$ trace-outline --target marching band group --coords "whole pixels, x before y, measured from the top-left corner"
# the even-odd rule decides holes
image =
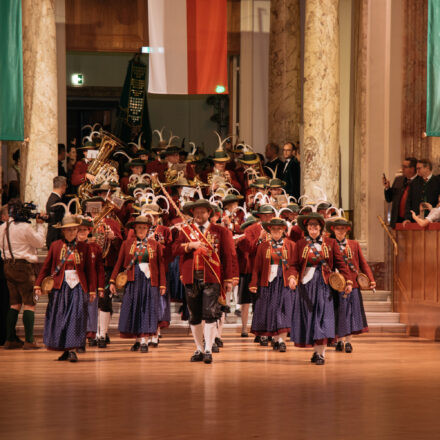
[[[196,175],[197,150],[193,151],[182,164],[179,155],[180,149],[172,144],[173,136],[166,142],[161,131],[155,160],[148,161],[149,152],[143,149],[140,143],[128,155],[120,140],[102,130],[91,132],[82,146],[86,157],[76,164],[71,182],[79,188],[75,214],[71,206],[63,205],[66,214],[57,226],[62,232],[62,238],[53,242],[35,283],[34,294],[38,297],[43,294],[49,294],[44,331],[44,343],[50,349],[63,351],[58,360],[78,361],[77,353],[85,350],[86,343],[103,348],[109,343],[108,330],[112,312],[112,297],[123,292],[119,323],[120,336],[133,339],[132,351],[146,352],[159,344],[160,329],[169,325],[171,320],[170,301],[183,301],[183,313],[187,313],[196,348],[190,361],[209,363],[223,345],[221,334],[231,296],[235,294],[241,307],[242,337],[247,337],[249,311],[251,304],[253,313],[251,330],[260,346],[272,345],[274,351],[286,352],[288,337],[298,347],[314,347],[312,362],[319,366],[325,363],[325,346],[334,345],[338,351],[352,352],[351,336],[368,330],[360,289],[375,288],[374,278],[357,242],[348,238],[351,226],[341,211],[324,200],[312,201],[306,195],[297,200],[283,190],[284,182],[275,176],[265,177],[258,155],[246,144],[234,146],[234,159],[225,150],[225,141],[219,137],[219,146],[214,155],[212,168]]]

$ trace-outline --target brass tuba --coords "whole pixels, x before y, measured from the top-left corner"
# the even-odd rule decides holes
[[[105,174],[102,179],[107,181],[110,175],[114,176],[117,171],[110,162],[110,157],[117,147],[122,148],[124,147],[123,142],[110,133],[103,131],[101,133],[101,142],[97,156],[91,163],[88,168],[88,173],[96,177],[100,174]],[[91,191],[92,183],[86,182],[79,186],[78,190],[78,194],[81,199],[85,199],[91,197]],[[100,183],[99,181],[94,183]]]

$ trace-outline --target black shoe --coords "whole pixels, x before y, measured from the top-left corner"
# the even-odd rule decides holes
[[[85,353],[86,351],[86,350],[85,346],[81,347],[80,347],[76,349],[76,352],[79,353]]]
[[[234,311],[235,316],[240,317],[241,317],[241,310],[235,310],[235,313]]]
[[[110,344],[111,343],[108,333],[106,333],[105,340],[106,344]]]
[[[204,360],[204,356],[202,352],[198,351],[196,351],[192,356],[190,360],[190,362],[200,362]]]
[[[317,358],[315,362],[316,365],[323,365],[325,364],[325,360],[323,356],[319,355],[317,355]]]
[[[343,341],[339,341],[336,346],[335,351],[342,352],[344,349],[344,343]]]
[[[159,342],[152,342],[150,343],[153,348],[158,348]]]
[[[58,361],[67,361],[69,357],[69,351],[64,351],[64,352],[58,359]]]
[[[267,339],[268,341],[272,342],[274,340],[272,336],[268,336]]]
[[[268,341],[267,337],[261,337],[260,340],[260,346],[268,346]]]
[[[319,356],[317,352],[314,352],[312,358],[310,360],[311,363],[316,363],[317,360]]]
[[[140,344],[140,352],[145,353],[149,352],[148,351],[148,344],[144,343],[145,344]]]
[[[223,341],[220,338],[216,337],[214,342],[215,342],[216,345],[220,348],[222,348],[224,344],[223,345]]]
[[[247,332],[242,332],[241,335],[242,338],[247,338],[249,336]]]
[[[212,353],[219,353],[220,351],[219,346],[214,343],[212,346]]]
[[[107,346],[106,339],[104,338],[99,338],[98,341],[98,348],[106,348]]]
[[[332,342],[328,341],[327,343],[327,347],[336,347],[337,344],[335,343],[337,342],[331,341]]]
[[[212,354],[209,352],[205,352],[205,354],[203,356],[203,362],[206,364],[211,364],[213,359],[212,358]]]
[[[130,347],[130,351],[138,351],[140,348],[140,344],[139,342],[135,342],[131,348]]]
[[[89,338],[88,343],[89,347],[95,347],[99,344],[98,343],[97,339],[95,339]]]
[[[160,340],[162,338],[162,334],[159,334],[158,337]]]
[[[286,350],[287,348],[285,343],[283,342],[281,342],[277,345],[279,346],[278,351],[281,352],[286,352]]]
[[[346,343],[345,346],[345,352],[348,353],[352,353],[353,349],[352,345],[350,344],[352,343]]]
[[[277,342],[273,342],[272,345],[273,350],[275,351],[279,350],[279,343]]]
[[[259,336],[257,336],[255,337],[253,342],[256,343],[260,343],[261,337]]]
[[[68,354],[68,360],[71,362],[77,362],[78,360],[78,358],[75,352],[74,351],[70,351]]]

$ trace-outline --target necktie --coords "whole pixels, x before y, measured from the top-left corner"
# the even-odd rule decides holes
[[[199,229],[202,234],[204,233],[205,227],[203,226],[199,226]]]

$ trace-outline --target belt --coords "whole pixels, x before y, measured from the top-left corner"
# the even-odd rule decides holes
[[[25,259],[14,259],[16,260],[10,259],[5,259],[4,262],[12,262],[21,263],[34,264],[30,262]]]

